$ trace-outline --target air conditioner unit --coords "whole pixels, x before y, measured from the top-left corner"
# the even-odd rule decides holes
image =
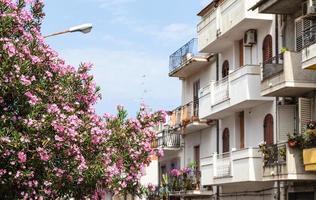
[[[316,16],[316,0],[308,0],[302,4],[302,12],[303,16],[307,18],[314,17]]]
[[[255,29],[250,29],[246,31],[244,37],[244,46],[249,47],[250,47],[255,44],[257,43],[257,30]]]

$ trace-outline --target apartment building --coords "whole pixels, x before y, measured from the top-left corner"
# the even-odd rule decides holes
[[[308,199],[316,199],[316,172],[305,171],[301,152],[288,146],[288,134],[299,134],[304,132],[306,124],[311,120],[315,120],[316,114],[316,1],[286,0],[218,0],[211,2],[197,14],[201,18],[197,26],[197,39],[191,40],[170,56],[169,76],[178,78],[182,83],[182,104],[170,113],[168,123],[162,127],[157,145],[164,149],[165,155],[158,163],[159,177],[173,169],[182,168],[195,161],[199,175],[199,186],[195,190],[169,193],[172,199],[188,198],[195,199],[251,200],[256,199],[270,200],[275,199],[293,200]],[[267,161],[259,147],[262,143],[273,150]]]

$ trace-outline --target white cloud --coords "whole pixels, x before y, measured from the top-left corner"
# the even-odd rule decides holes
[[[176,23],[176,22],[164,25],[160,25],[146,22],[134,19],[128,15],[128,4],[129,4],[137,0],[97,0],[101,3],[100,7],[104,8],[111,12],[112,18],[109,20],[114,24],[120,24],[125,26],[129,29],[136,32],[145,34],[145,35],[153,37],[161,42],[166,43],[170,43],[170,41],[182,41],[184,37],[185,39],[189,39],[195,35],[196,29],[192,24]]]
[[[121,48],[129,48],[134,46],[134,42],[131,41],[121,37],[113,36],[115,35],[106,34],[102,36],[101,39],[102,40],[108,45],[111,46],[109,45],[114,46],[112,45],[119,46]]]
[[[122,6],[122,5],[130,3],[136,0],[96,0],[100,3],[100,7],[103,8],[110,8]]]
[[[122,101],[130,105],[130,108],[134,109],[137,108],[142,98],[144,98],[144,102],[156,109],[160,108],[169,109],[176,107],[177,103],[180,99],[180,95],[179,80],[168,78],[168,60],[164,58],[158,58],[153,55],[149,55],[143,52],[131,51],[116,51],[110,50],[93,48],[95,49],[69,49],[61,52],[61,56],[65,58],[70,64],[77,65],[82,61],[90,61],[96,65],[93,71],[97,84],[102,87],[101,88],[103,98],[97,107],[100,113],[107,111],[113,112],[114,106]]]
[[[209,4],[209,3],[213,1],[211,0],[200,0],[200,2],[201,6],[205,6]]]

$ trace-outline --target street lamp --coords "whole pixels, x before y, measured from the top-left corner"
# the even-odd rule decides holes
[[[84,24],[83,24],[69,28],[68,30],[63,31],[54,33],[44,36],[44,38],[46,38],[54,36],[63,34],[67,33],[76,32],[80,32],[85,34],[90,32],[91,31],[93,27],[92,24],[88,23]]]

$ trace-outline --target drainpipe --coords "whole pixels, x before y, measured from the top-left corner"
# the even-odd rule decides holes
[[[216,150],[218,155],[219,153],[219,136],[220,138],[219,129],[219,120],[216,120]],[[217,185],[216,188],[216,200],[219,200],[219,185]]]
[[[279,24],[278,19],[278,14],[276,14],[275,17],[275,53],[277,57],[276,62],[277,65],[279,62],[279,56],[278,58],[279,50],[279,37],[278,39],[279,35],[279,26],[278,28]]]
[[[219,81],[219,55],[217,52],[216,57],[216,81]]]
[[[219,151],[219,136],[220,138],[219,129],[219,120],[216,120],[216,151],[218,155]],[[220,80],[219,79],[219,55],[217,52],[216,57],[216,81]],[[216,200],[219,200],[219,187],[217,184],[216,189]]]
[[[280,59],[278,55],[279,55],[279,27],[278,14],[275,14],[275,53],[277,57],[276,62],[276,64],[278,64]],[[281,192],[279,176],[280,171],[279,160],[277,162],[277,178],[278,176],[277,183],[277,200],[280,200],[281,196]],[[278,103],[279,99],[277,96],[276,101],[276,141],[279,141],[277,140],[278,134]]]

